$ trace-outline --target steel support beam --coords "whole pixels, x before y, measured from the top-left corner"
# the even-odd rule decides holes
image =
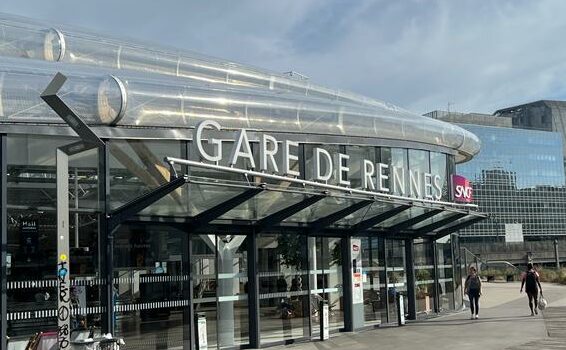
[[[132,216],[138,213],[182,186],[186,183],[186,177],[178,177],[165,184],[162,185],[140,196],[111,212],[109,221],[110,227],[112,230]]]
[[[0,301],[0,312],[1,316],[0,323],[0,349],[7,349],[7,135],[0,135],[0,228],[1,250],[1,262]]]
[[[354,234],[363,232],[388,219],[412,207],[408,205],[400,205],[386,212],[378,214],[371,218],[365,220],[359,223],[353,227],[352,232]]]
[[[315,195],[307,198],[295,204],[291,205],[268,216],[258,221],[256,228],[256,232],[262,231],[266,229],[274,226],[278,224],[287,218],[307,208],[326,197],[322,195]]]
[[[65,75],[57,73],[44,91],[40,96],[78,135],[86,143],[94,145],[96,147],[100,147],[104,146],[104,142],[85,124],[69,106],[56,95],[67,79]]]
[[[442,209],[433,209],[429,211],[417,216],[397,224],[386,229],[386,230],[391,232],[392,233],[396,233],[406,229],[425,220],[434,216],[443,211]]]
[[[319,219],[313,222],[310,226],[309,230],[309,234],[314,234],[323,230],[337,221],[373,203],[373,201],[369,200],[363,200],[350,206],[340,210],[325,217]]]
[[[252,188],[248,189],[244,192],[230,199],[207,210],[197,215],[187,224],[189,232],[194,231],[206,224],[219,217],[243,203],[252,198],[264,190],[259,187],[257,188]]]
[[[457,231],[461,229],[469,226],[477,222],[487,219],[487,217],[482,216],[478,216],[471,219],[449,227],[436,232],[435,239],[438,239]]]
[[[420,228],[415,231],[415,234],[420,235],[433,232],[435,230],[442,227],[447,225],[469,214],[467,213],[455,213],[455,214],[431,224],[424,226]]]

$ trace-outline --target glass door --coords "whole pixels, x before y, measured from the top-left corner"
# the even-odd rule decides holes
[[[319,335],[320,329],[320,302],[324,300],[329,302],[329,324],[330,330],[337,330],[344,327],[344,310],[342,268],[342,239],[334,237],[309,237],[308,241],[309,259],[310,293],[311,327],[313,336]]]
[[[280,234],[262,234],[257,238],[258,252],[258,262],[261,344],[290,343],[298,339],[309,337],[309,317],[310,313],[309,302],[309,288],[307,254],[307,236],[291,233],[282,233]]]
[[[195,313],[200,313],[205,315],[207,323],[207,334],[208,348],[228,348],[249,344],[249,329],[248,292],[247,285],[248,281],[247,264],[247,235],[200,235],[191,237],[192,242],[191,261],[194,284],[193,288],[193,302]]]

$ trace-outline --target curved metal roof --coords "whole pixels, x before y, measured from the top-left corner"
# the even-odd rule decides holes
[[[0,61],[0,122],[23,123],[59,123],[60,119],[40,100],[39,95],[57,71],[62,71],[70,78],[60,95],[91,125],[101,124],[116,127],[154,127],[193,128],[200,120],[209,119],[217,120],[227,128],[249,128],[263,131],[339,135],[404,140],[447,147],[456,151],[460,161],[469,159],[479,151],[480,141],[475,135],[455,125],[415,114],[393,105],[359,95],[318,86],[307,81],[291,79],[271,72],[189,52],[149,47],[143,44],[104,37],[80,31],[57,28],[38,22],[0,14],[0,56],[17,58]]]

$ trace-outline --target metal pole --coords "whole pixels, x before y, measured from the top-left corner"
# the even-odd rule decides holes
[[[78,178],[78,170],[76,167],[74,170],[74,206],[77,211],[79,208],[79,192],[78,187],[79,189]],[[74,215],[75,220],[74,221],[75,230],[74,228],[75,239],[75,243],[74,247],[77,248],[81,247],[80,246],[79,241],[79,220],[80,222],[78,210]]]
[[[558,241],[556,238],[554,241],[554,250],[555,256],[556,268],[559,269],[560,267],[560,263]]]
[[[249,241],[248,246],[248,252],[249,256],[248,261],[248,297],[249,319],[249,343],[250,348],[255,349],[260,348],[261,343],[260,332],[260,321],[259,310],[260,306],[259,295],[258,258],[258,251],[257,234],[254,232],[248,236]]]
[[[342,238],[342,265],[343,283],[344,313],[344,329],[346,332],[350,332],[354,330],[353,319],[353,306],[352,273],[354,267],[352,265],[351,238],[350,236]]]
[[[102,328],[104,333],[110,333],[114,334],[114,330],[113,285],[113,236],[110,225],[110,200],[109,151],[107,145],[99,148],[99,202],[101,212],[100,217],[99,247],[100,263],[100,271],[101,277],[105,282],[101,291],[100,299],[106,309],[105,317],[102,318]]]
[[[70,347],[70,323],[71,319],[70,298],[70,276],[69,233],[69,186],[68,163],[68,155],[60,149],[56,149],[56,174],[57,202],[57,290],[56,294],[57,298],[58,336],[58,341],[59,349],[66,349]]]
[[[0,349],[7,349],[7,139],[6,135],[0,135],[0,226],[1,248],[1,256],[0,260],[1,266],[1,277],[0,312],[1,316],[0,327]]]
[[[183,313],[182,317],[183,325],[183,350],[189,350],[194,349],[192,342],[194,332],[193,323],[192,300],[193,283],[191,271],[191,265],[190,261],[192,246],[191,237],[185,232],[182,239],[182,264],[183,286],[182,290],[183,300],[188,301],[188,306],[183,308]]]
[[[412,320],[416,320],[416,302],[415,281],[414,258],[414,247],[412,239],[405,239],[405,265],[407,280],[407,287],[408,309],[407,311],[408,315],[408,319]]]
[[[438,253],[437,249],[438,249],[437,243],[434,239],[431,243],[433,251],[433,261],[434,259],[433,268],[433,277],[434,282],[433,289],[434,295],[433,302],[434,312],[439,314],[441,305],[440,304],[440,289],[438,261]]]

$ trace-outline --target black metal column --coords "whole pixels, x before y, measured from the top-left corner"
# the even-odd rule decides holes
[[[342,238],[341,251],[342,249],[342,264],[343,286],[344,312],[344,331],[351,332],[354,330],[353,320],[354,316],[353,311],[353,292],[352,287],[353,279],[352,281],[353,272],[351,248],[351,235],[346,237]]]
[[[389,304],[390,302],[389,297],[388,278],[387,273],[387,269],[388,263],[387,265],[386,250],[386,242],[385,238],[379,237],[378,240],[378,261],[383,261],[383,273],[379,272],[379,284],[384,283],[385,285],[385,319],[381,318],[383,323],[390,323],[389,308]],[[380,294],[382,294],[381,286],[380,288]]]
[[[110,184],[109,153],[108,146],[104,145],[98,149],[99,169],[99,207],[101,211],[100,217],[99,248],[100,276],[106,282],[100,290],[100,298],[102,305],[106,310],[104,317],[102,317],[102,330],[106,333],[115,333],[113,273],[113,258],[114,234],[110,224],[110,215],[111,211],[110,204]]]
[[[186,240],[186,244],[184,244],[186,256],[186,261],[183,265],[187,275],[189,276],[188,281],[184,286],[188,289],[183,293],[185,300],[188,300],[188,306],[184,309],[183,316],[183,349],[196,349],[196,343],[195,339],[196,335],[195,328],[196,326],[194,322],[195,318],[195,314],[193,301],[194,297],[194,281],[192,271],[192,263],[193,241],[191,236],[187,233],[185,234]]]
[[[7,135],[0,135],[0,217],[0,226],[1,248],[1,279],[0,312],[1,316],[0,333],[0,349],[7,349]]]
[[[439,314],[440,310],[440,290],[441,292],[440,285],[439,276],[438,259],[438,255],[437,244],[435,240],[431,242],[433,253],[433,261],[434,259],[433,268],[433,277],[434,283],[433,290],[434,294],[433,303],[434,312]]]
[[[415,281],[414,258],[414,247],[412,239],[405,239],[405,269],[406,271],[407,283],[408,317],[406,317],[410,320],[416,320],[416,304]]]
[[[192,257],[192,243],[191,236],[185,231],[182,241],[182,274],[184,279],[183,286],[183,300],[188,301],[188,305],[183,308],[183,313],[182,317],[183,323],[183,350],[189,350],[194,349],[193,343],[194,331],[194,316],[192,299],[193,301],[193,285],[191,257]],[[180,155],[182,159],[189,159],[189,145],[188,141],[182,141],[180,147]],[[188,174],[188,166],[182,164],[181,169],[181,174]],[[186,187],[184,190],[189,191]]]
[[[257,241],[258,237],[255,231],[247,238],[249,239],[248,248],[248,296],[249,318],[249,344],[250,348],[260,348],[261,343],[260,332],[260,321],[259,310],[260,308],[259,293],[258,245]]]

